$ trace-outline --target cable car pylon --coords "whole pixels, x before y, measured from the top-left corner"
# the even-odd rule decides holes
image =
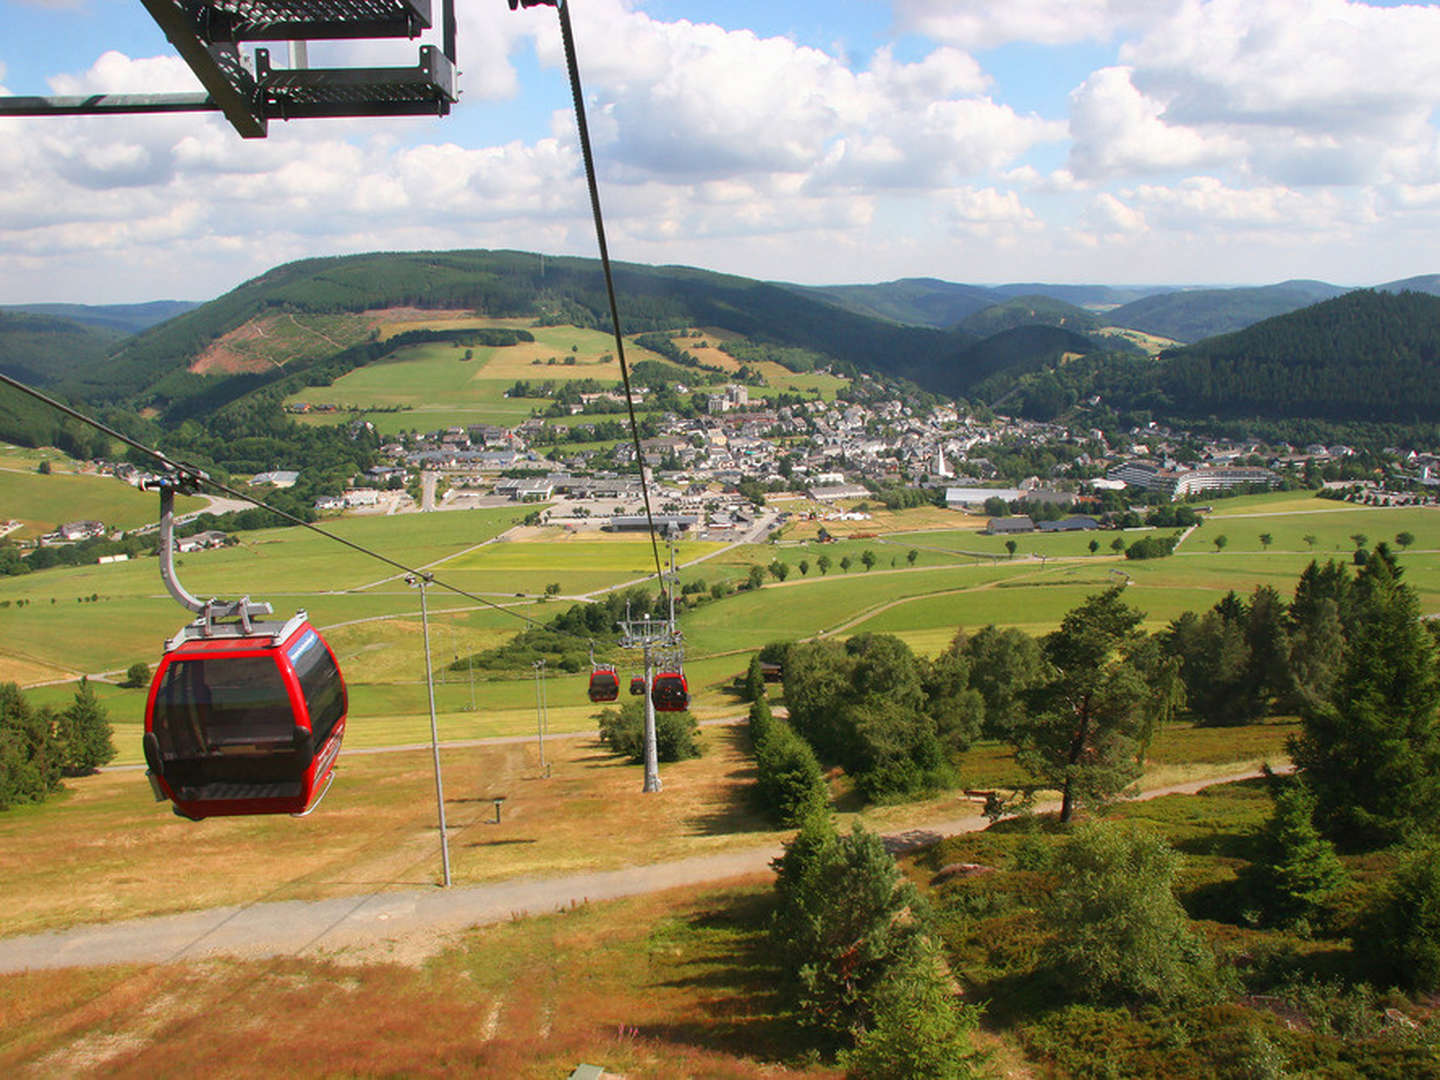
[[[626,619],[621,621],[621,647],[642,651],[644,678],[644,777],[642,793],[661,792],[663,785],[659,775],[655,714],[658,707],[662,711],[679,711],[688,706],[688,687],[683,694],[683,702],[677,706],[669,703],[678,700],[672,690],[661,691],[677,679],[684,688],[684,678],[679,661],[670,666],[675,669],[656,673],[657,654],[680,656],[683,638],[676,627],[674,613],[674,589],[676,580],[673,543],[670,547],[670,572],[662,578],[662,585],[667,585],[669,616],[663,623],[655,622],[647,612],[640,620],[630,619],[628,607]]]

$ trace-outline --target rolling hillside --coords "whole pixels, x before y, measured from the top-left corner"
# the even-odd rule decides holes
[[[608,314],[597,260],[540,257],[520,252],[461,251],[444,253],[395,253],[308,260],[279,267],[221,297],[125,341],[105,362],[75,373],[65,386],[84,399],[157,407],[175,415],[194,414],[196,402],[208,409],[297,372],[365,342],[316,324],[318,318],[342,313],[357,317],[409,308],[477,313],[489,317],[520,317],[608,330]],[[972,380],[956,358],[975,340],[970,334],[907,326],[846,311],[824,300],[764,282],[689,268],[619,264],[615,268],[626,332],[709,326],[767,343],[811,349],[844,366],[909,379],[939,393],[958,393]],[[282,316],[290,323],[309,320],[308,335],[297,335],[295,349],[267,365],[197,370],[196,360],[223,340]]]
[[[124,336],[116,330],[99,328],[58,316],[0,309],[0,370],[16,378],[43,386],[54,385],[72,374],[96,367]]]
[[[1079,333],[1096,330],[1106,322],[1100,316],[1075,305],[1043,295],[1026,295],[987,308],[970,316],[961,323],[962,328],[983,337],[1024,326],[1038,325],[1060,327]]]
[[[1318,281],[1289,281],[1276,285],[1248,288],[1188,290],[1172,292],[1135,301],[1109,312],[1106,319],[1112,324],[1188,342],[1239,330],[1268,318],[1285,314],[1342,294],[1346,289]]]
[[[1432,422],[1440,410],[1440,298],[1416,292],[1398,294],[1366,290],[1348,294],[1240,331],[1161,354],[1164,367],[1158,381],[1180,415],[1233,417],[1256,416],[1411,423]]]
[[[53,316],[84,325],[125,335],[136,333],[182,314],[199,305],[190,301],[164,300],[130,304],[93,305],[71,303],[41,303],[0,306],[0,312],[6,311]]]

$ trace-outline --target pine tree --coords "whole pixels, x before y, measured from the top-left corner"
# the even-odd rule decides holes
[[[15,683],[0,684],[0,811],[22,803],[42,801],[60,786],[61,754],[56,740],[54,716],[47,710],[35,710],[29,703]]]
[[[877,985],[873,998],[874,1023],[859,1035],[854,1050],[841,1054],[841,1061],[853,1075],[870,1080],[963,1080],[980,1075],[978,1057],[971,1044],[971,1034],[978,1025],[978,1008],[959,1006],[940,951],[924,938]]]
[[[1329,834],[1364,844],[1388,843],[1412,834],[1433,832],[1440,823],[1440,684],[1435,641],[1419,618],[1419,601],[1392,560],[1379,552],[1362,569],[1355,580],[1345,668],[1329,701],[1305,712],[1301,736],[1292,742],[1292,756],[1317,796],[1317,818]]]
[[[778,906],[771,926],[771,940],[788,981],[783,989],[805,1023],[846,1043],[875,1024],[873,992],[921,935],[922,902],[917,891],[902,875],[879,837],[857,825],[849,835],[840,836],[826,814],[815,814],[806,820],[775,865]]]
[[[1046,637],[1041,646],[1050,671],[1049,679],[1032,692],[1028,719],[1014,734],[1019,765],[1062,793],[1061,822],[1069,822],[1078,803],[1100,803],[1117,794],[1138,777],[1137,748],[1146,726],[1144,711],[1152,697],[1141,672],[1129,655],[1143,640],[1138,628],[1144,614],[1125,604],[1117,587],[1090,598],[1065,616],[1059,629]]]
[[[1252,867],[1252,892],[1269,922],[1284,925],[1294,925],[1313,917],[1319,907],[1345,880],[1344,870],[1330,842],[1323,837],[1314,825],[1315,797],[1303,781],[1291,780],[1275,790],[1273,813],[1260,838],[1260,851]]]
[[[59,714],[57,726],[58,739],[61,750],[63,773],[68,776],[88,775],[112,760],[116,755],[108,713],[98,702],[86,679],[82,678],[75,694],[73,703]]]

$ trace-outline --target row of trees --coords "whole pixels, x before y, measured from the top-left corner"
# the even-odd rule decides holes
[[[86,680],[82,679],[71,704],[61,711],[33,706],[15,683],[0,684],[0,811],[25,803],[42,802],[61,787],[61,777],[85,775],[114,759],[115,753],[108,715]]]
[[[961,632],[933,662],[917,657],[897,638],[879,635],[793,644],[785,648],[786,699],[792,725],[823,761],[844,766],[867,799],[899,798],[951,782],[952,761],[981,735],[1009,742],[1036,785],[1062,791],[1062,820],[1069,821],[1077,804],[1110,798],[1138,777],[1146,748],[1158,725],[1188,710],[1201,724],[1246,724],[1276,711],[1300,713],[1305,726],[1291,750],[1316,795],[1318,819],[1330,833],[1360,842],[1386,842],[1440,827],[1440,682],[1435,637],[1420,618],[1418,600],[1389,550],[1382,544],[1354,575],[1346,565],[1313,563],[1303,572],[1288,605],[1271,586],[1257,588],[1247,602],[1231,594],[1202,616],[1187,612],[1156,635],[1142,632],[1143,613],[1124,602],[1122,586],[1091,597],[1065,616],[1058,630],[1038,640],[1013,629],[986,628],[971,637]]]
[[[843,765],[867,799],[900,798],[953,782],[952,762],[983,734],[1014,744],[1019,762],[1042,785],[1063,791],[1062,819],[1068,821],[1079,801],[1099,801],[1119,791],[1138,776],[1144,749],[1158,720],[1173,713],[1179,691],[1173,668],[1139,628],[1144,614],[1124,603],[1119,586],[1091,598],[1066,616],[1059,630],[1039,641],[1017,630],[987,627],[972,638],[960,633],[933,662],[916,657],[900,639],[886,635],[860,635],[845,642],[821,641],[791,645],[785,652],[786,699],[792,724],[823,760]]]

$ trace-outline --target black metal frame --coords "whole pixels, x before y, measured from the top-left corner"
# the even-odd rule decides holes
[[[413,38],[432,26],[432,0],[141,0],[205,89],[205,93],[0,98],[0,116],[39,116],[220,111],[242,137],[265,137],[270,119],[418,115],[447,115],[459,96],[455,85],[456,25],[453,0],[441,0],[442,48],[422,46],[415,67],[333,68],[271,68],[269,50],[257,48],[253,72],[238,49],[241,42]]]

